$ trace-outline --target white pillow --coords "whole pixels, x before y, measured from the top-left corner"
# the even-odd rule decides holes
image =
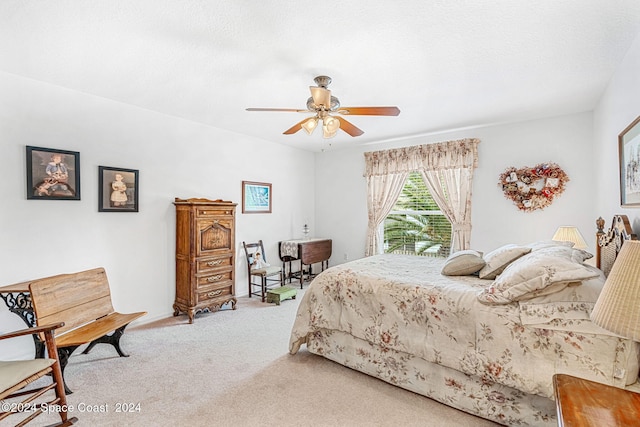
[[[479,272],[479,278],[494,280],[510,263],[524,255],[531,252],[531,248],[524,246],[520,246],[513,244],[507,244],[496,249],[483,256],[486,264]]]
[[[541,241],[538,241],[524,245],[530,248],[534,251],[551,247],[555,247],[559,246],[568,247],[570,248],[574,246],[574,242],[564,241],[545,240]]]
[[[593,257],[593,254],[590,253],[581,249],[577,249],[572,247],[574,243],[568,242],[560,242],[563,243],[568,243],[568,245],[556,245],[536,248],[531,252],[548,254],[553,255],[571,260],[578,263],[583,263],[584,261]]]
[[[560,291],[572,283],[598,277],[598,272],[589,266],[578,263],[557,253],[544,253],[547,251],[535,251],[515,261],[505,269],[501,275],[487,288],[481,291],[478,295],[479,301],[488,304],[505,304],[515,301],[524,300]]]
[[[580,302],[595,303],[601,291],[606,279],[603,272],[595,266],[591,266],[584,264],[584,266],[592,271],[597,276],[578,282],[571,283],[564,288],[554,293],[548,293],[521,300],[527,303],[535,303],[540,304],[558,302]]]
[[[448,257],[442,269],[441,274],[451,276],[455,276],[468,275],[476,273],[486,264],[482,257],[482,253],[474,250],[463,250],[454,253]]]

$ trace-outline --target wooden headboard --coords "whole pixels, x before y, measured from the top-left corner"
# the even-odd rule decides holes
[[[614,215],[611,226],[608,230],[604,231],[605,220],[601,217],[596,220],[597,229],[596,238],[596,264],[604,273],[607,277],[625,240],[637,240],[637,236],[633,234],[627,215]]]

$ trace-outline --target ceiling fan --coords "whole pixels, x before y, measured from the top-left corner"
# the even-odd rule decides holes
[[[310,136],[322,120],[323,138],[330,138],[336,135],[337,131],[341,129],[352,137],[356,137],[363,134],[363,131],[339,115],[364,115],[387,116],[399,116],[400,110],[396,106],[374,107],[341,107],[338,98],[331,95],[331,91],[327,88],[333,79],[327,76],[318,76],[313,79],[318,86],[310,86],[311,96],[307,101],[307,109],[260,108],[247,108],[246,111],[265,111],[288,112],[315,113],[312,117],[304,119],[282,133],[287,135],[294,134],[303,128]]]

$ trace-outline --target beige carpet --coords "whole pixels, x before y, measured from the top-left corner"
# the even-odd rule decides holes
[[[349,369],[303,350],[295,355],[288,355],[289,335],[301,293],[296,300],[286,300],[279,306],[263,303],[257,298],[240,298],[235,311],[229,310],[199,315],[191,326],[184,315],[128,329],[122,340],[123,349],[131,355],[127,358],[119,358],[111,346],[99,344],[89,355],[73,354],[65,374],[68,386],[75,392],[68,397],[68,403],[74,407],[81,426],[390,426],[492,426],[496,424],[453,409],[426,398]],[[40,417],[41,425],[52,422],[54,417]],[[116,412],[130,408],[134,412]]]

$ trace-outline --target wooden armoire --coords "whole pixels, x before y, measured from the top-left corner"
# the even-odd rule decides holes
[[[178,316],[183,311],[189,316],[189,323],[193,323],[195,314],[204,311],[216,311],[229,302],[236,309],[235,286],[235,216],[236,204],[228,201],[204,199],[200,198],[182,199],[176,198],[174,202],[176,209],[176,293],[174,305],[174,316]]]

